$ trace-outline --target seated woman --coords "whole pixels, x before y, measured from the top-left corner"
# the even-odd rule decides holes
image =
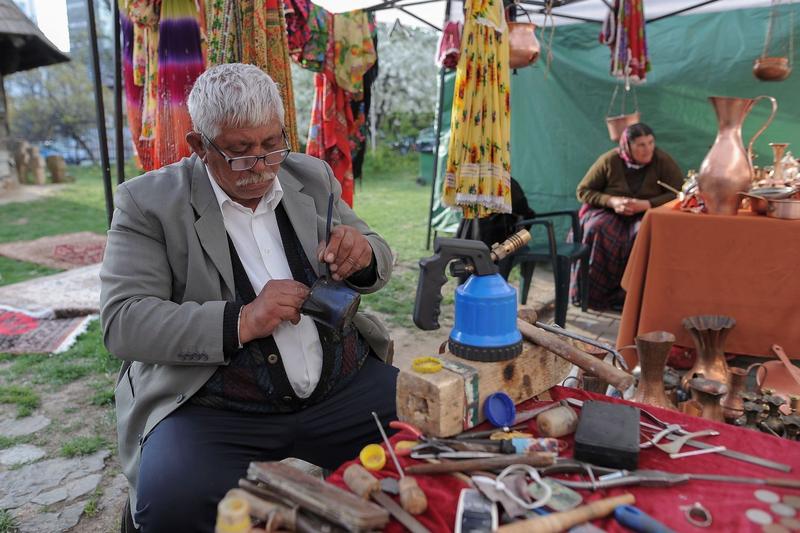
[[[621,136],[618,147],[602,155],[592,166],[577,187],[577,198],[584,204],[580,211],[583,239],[591,248],[589,271],[589,306],[594,309],[621,309],[625,295],[620,282],[644,213],[649,208],[659,206],[675,198],[675,194],[658,184],[659,180],[679,190],[683,182],[683,173],[674,160],[665,152],[655,147],[655,138],[652,129],[642,122],[626,128]],[[579,300],[577,264],[572,273],[571,296],[573,303]]]

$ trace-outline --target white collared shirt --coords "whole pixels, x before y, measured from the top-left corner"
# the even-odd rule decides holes
[[[293,279],[283,246],[276,218],[275,209],[284,195],[279,179],[275,179],[269,191],[261,200],[254,211],[232,200],[214,179],[211,169],[206,166],[207,173],[223,216],[225,228],[233,243],[255,293],[259,294],[270,279]],[[292,388],[299,397],[306,398],[314,391],[321,374],[323,352],[316,327],[311,318],[301,314],[301,321],[296,325],[284,321],[274,330],[273,337],[279,350],[286,373]]]

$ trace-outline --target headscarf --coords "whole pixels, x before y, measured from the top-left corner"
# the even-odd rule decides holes
[[[638,164],[631,153],[630,142],[635,138],[646,135],[654,135],[650,127],[642,123],[637,123],[626,127],[620,137],[619,142],[618,152],[621,158],[624,162],[627,168],[634,169],[639,169],[647,165]]]

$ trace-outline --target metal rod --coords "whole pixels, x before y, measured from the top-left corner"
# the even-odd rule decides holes
[[[401,479],[405,477],[404,472],[400,464],[382,425],[376,412],[372,411],[371,413],[375,420],[382,437],[387,448],[391,456],[401,478]]]
[[[429,205],[428,222],[426,241],[426,250],[430,249],[432,225],[433,208],[436,191],[436,182],[438,177],[439,165],[439,157],[440,141],[442,121],[442,113],[444,93],[445,77],[445,68],[440,66],[439,77],[439,91],[436,114],[435,131],[434,152],[433,154],[434,162],[432,170],[431,183],[431,189]],[[451,1],[447,0],[445,11],[445,23],[450,18]]]
[[[121,48],[121,32],[119,6],[119,2],[113,1],[114,35],[114,117],[117,184],[122,184],[125,180],[125,161],[124,152],[122,100],[122,85]]]
[[[645,21],[646,23],[650,23],[658,21],[676,15],[705,6],[706,5],[717,2],[719,0],[707,0],[695,5],[686,7],[675,11],[670,13],[665,14]]]
[[[92,57],[92,66],[96,107],[96,117],[104,187],[108,227],[110,228],[113,211],[113,204],[107,135],[105,120],[105,110],[103,100],[101,75],[98,49],[94,7],[93,0],[87,0],[88,17]]]
[[[399,6],[395,6],[395,8],[409,16],[425,24],[435,30],[439,32],[443,31],[442,29],[429,22],[423,18],[409,11],[403,7]]]
[[[622,369],[627,370],[628,368],[627,364],[621,354],[615,349],[609,345],[573,332],[568,331],[558,326],[553,326],[537,321],[534,324],[534,325],[549,332],[584,342],[595,347],[602,349],[612,354],[619,363]]]

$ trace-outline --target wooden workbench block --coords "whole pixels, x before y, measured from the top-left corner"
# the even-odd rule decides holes
[[[516,405],[546,391],[565,380],[572,364],[541,347],[525,341],[522,353],[514,359],[491,363],[483,363],[459,358],[449,353],[439,356],[447,367],[435,373],[417,373],[410,368],[414,357],[396,354],[394,363],[400,370],[397,385],[397,414],[399,419],[414,425],[429,436],[446,437],[455,435],[484,421],[483,401],[490,394],[501,391],[509,395]]]

